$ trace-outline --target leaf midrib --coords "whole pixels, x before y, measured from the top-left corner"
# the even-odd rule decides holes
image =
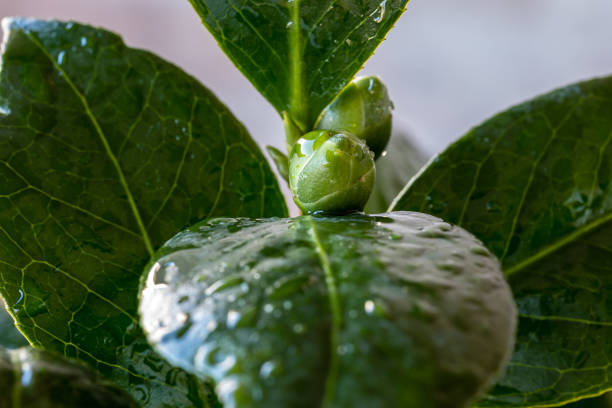
[[[587,224],[583,227],[578,229],[539,251],[535,255],[531,256],[509,268],[504,268],[504,272],[507,277],[509,277],[526,268],[532,264],[555,252],[565,246],[577,240],[581,237],[612,220],[612,211],[603,217],[596,219],[594,222]]]
[[[109,159],[112,163],[118,175],[120,183],[125,191],[130,208],[136,221],[147,250],[150,256],[154,255],[154,250],[149,236],[139,211],[120,164],[117,158],[113,152],[107,139],[90,107],[86,98],[79,90],[66,72],[57,63],[38,39],[27,30],[22,30],[26,35],[41,51],[48,59],[56,70],[59,72],[82,104],[86,114],[92,123]]]
[[[337,287],[337,283],[333,272],[329,258],[320,240],[316,231],[316,225],[311,215],[308,219],[310,224],[310,233],[315,250],[318,256],[325,275],[325,280],[329,296],[330,308],[332,315],[332,325],[330,339],[330,360],[325,385],[325,389],[321,404],[321,408],[332,408],[335,397],[336,386],[339,370],[339,362],[338,349],[340,338],[340,333],[342,322],[340,299]]]

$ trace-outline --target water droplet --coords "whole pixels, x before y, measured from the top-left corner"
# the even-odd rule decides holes
[[[381,157],[383,157],[387,156],[388,153],[387,150],[385,150],[381,153]]]
[[[367,315],[373,315],[383,317],[387,315],[387,311],[385,306],[379,302],[371,300],[367,300],[364,304],[364,310]]]
[[[294,22],[290,21],[286,24],[286,28],[289,29],[292,27],[293,23]]]
[[[283,306],[285,310],[290,310],[292,307],[293,306],[291,301],[287,300],[283,302]]]
[[[212,332],[216,330],[217,326],[218,326],[216,321],[214,320],[209,320],[205,326],[205,327],[208,332]]]
[[[374,312],[375,308],[375,305],[373,301],[371,300],[367,300],[364,305],[364,309],[366,313],[366,314],[370,315]]]
[[[305,330],[305,326],[302,324],[298,323],[293,325],[293,331],[297,334],[302,334]]]
[[[273,374],[277,367],[277,364],[272,361],[267,361],[261,366],[260,370],[260,374],[261,378],[266,379],[270,377]]]
[[[265,304],[263,309],[266,313],[270,313],[274,311],[274,307],[273,305],[268,303],[269,304]]]
[[[58,54],[57,58],[57,62],[60,66],[61,65],[64,63],[65,57],[65,51],[60,51]]]
[[[158,285],[169,284],[173,282],[177,279],[179,273],[179,269],[175,262],[168,262],[161,266],[157,263],[153,266],[152,270],[153,278],[153,284]]]
[[[379,14],[375,17],[374,21],[377,23],[381,23],[383,20],[385,16],[386,10],[386,0],[384,0],[380,3],[379,10]]]
[[[239,387],[237,380],[233,378],[222,379],[215,388],[215,390],[220,400],[223,401],[233,400],[231,396]]]
[[[86,45],[87,47],[88,39],[85,37],[81,37],[80,42],[81,46],[85,47]]]
[[[241,314],[239,312],[232,310],[230,310],[227,314],[226,324],[228,328],[232,329],[236,327],[236,326],[239,322],[241,318]]]

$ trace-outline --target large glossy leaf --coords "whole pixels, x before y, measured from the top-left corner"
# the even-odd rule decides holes
[[[137,408],[138,404],[126,393],[115,386],[98,378],[91,370],[84,366],[67,360],[57,355],[48,352],[25,348],[8,351],[0,348],[0,407],[5,408],[122,408]]]
[[[190,0],[205,25],[216,39],[221,47],[243,73],[279,112],[288,112],[295,122],[305,131],[310,130],[320,112],[351,79],[380,43],[404,10],[408,0],[215,0]]]
[[[476,235],[501,259],[503,269],[512,287],[520,316],[517,344],[507,375],[480,406],[487,407],[514,406],[520,407],[561,405],[567,401],[612,390],[612,144],[612,78],[603,78],[566,87],[504,112],[471,131],[441,154],[408,186],[391,208],[398,210],[421,210],[462,226]]]
[[[510,352],[514,339],[515,309],[510,292],[499,269],[498,261],[470,234],[426,214],[396,213],[378,216],[310,217],[265,220],[219,219],[195,225],[167,242],[153,260],[141,301],[142,324],[156,348],[171,361],[205,378],[211,375],[217,383],[216,391],[226,408],[249,408],[262,407],[443,408],[462,407],[496,376]]]
[[[90,363],[150,407],[206,406],[199,381],[166,363],[149,348],[136,319],[138,284],[142,269],[157,246],[190,223],[215,215],[273,216],[286,214],[286,208],[270,168],[245,129],[207,89],[174,66],[149,53],[126,47],[118,36],[105,31],[73,23],[19,20],[4,20],[6,30],[0,85],[0,291],[22,330],[36,347],[54,350]]]
[[[15,323],[8,313],[4,309],[4,304],[0,298],[0,347],[11,349],[22,347],[28,345],[28,343],[24,336],[19,332],[15,326]]]
[[[365,208],[365,213],[378,213],[386,211],[390,204],[397,195],[410,180],[426,162],[424,155],[405,134],[396,132],[391,138],[385,154],[376,160],[376,178],[373,191]]]

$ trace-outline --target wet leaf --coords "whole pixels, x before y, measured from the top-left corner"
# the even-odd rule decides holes
[[[217,393],[226,408],[273,407],[343,407],[362,408],[385,407],[423,408],[462,407],[497,376],[512,348],[516,310],[496,259],[468,233],[425,214],[395,213],[376,216],[310,217],[260,220],[218,219],[196,225],[180,233],[165,244],[152,261],[141,302],[143,325],[151,342],[168,360],[204,378],[214,378]]]
[[[324,0],[261,0],[189,0],[220,46],[242,72],[279,112],[288,112],[304,133],[311,130],[319,113],[352,78],[380,43],[404,10],[409,0],[344,0],[340,1]]]
[[[612,78],[602,78],[569,86],[508,110],[472,130],[441,154],[410,184],[393,205],[392,209],[423,211],[460,225],[475,234],[500,259],[519,308],[519,324],[516,348],[506,375],[479,406],[486,407],[516,406],[521,407],[561,405],[575,399],[599,394],[612,388],[612,154]]]
[[[118,36],[106,31],[74,23],[17,19],[4,21],[6,32],[0,80],[0,292],[32,345],[83,360],[126,389],[142,403],[151,407],[206,407],[205,392],[198,379],[166,363],[149,347],[136,319],[138,286],[142,269],[156,248],[184,227],[207,217],[230,214],[257,217],[286,215],[286,207],[269,165],[242,125],[212,93],[176,67],[147,52],[127,48]]]

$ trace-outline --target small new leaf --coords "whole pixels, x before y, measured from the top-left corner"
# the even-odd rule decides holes
[[[379,45],[406,7],[408,0],[347,0],[343,1],[321,0],[240,0],[189,0],[206,25],[230,59],[280,113],[286,111],[303,131],[311,130],[319,113],[345,86]]]

